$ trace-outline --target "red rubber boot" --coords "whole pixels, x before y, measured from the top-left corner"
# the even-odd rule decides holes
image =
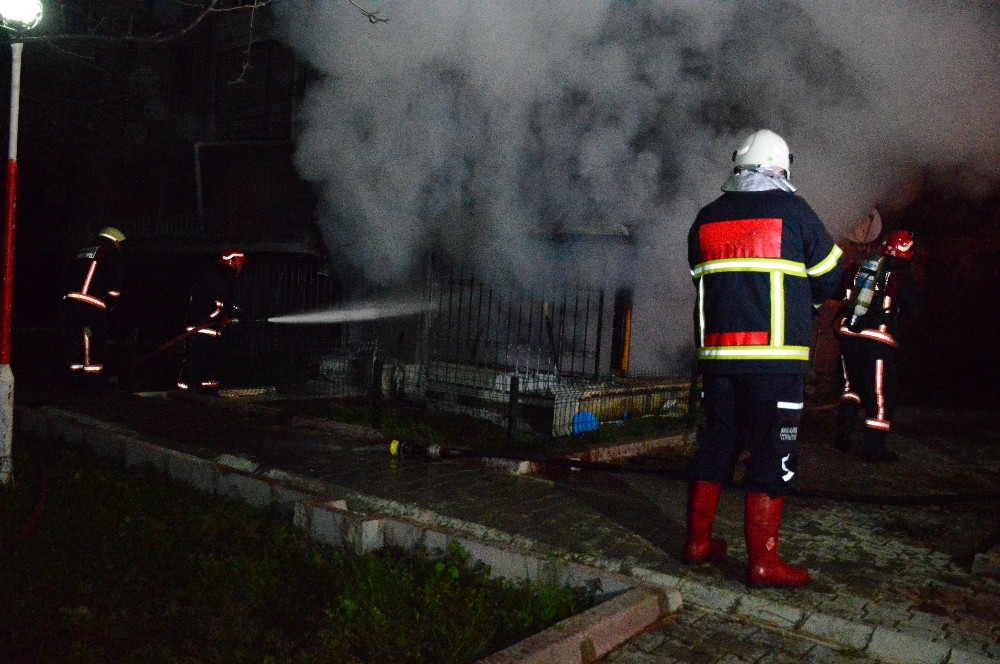
[[[716,514],[718,501],[722,487],[721,483],[714,483],[702,481],[694,481],[689,484],[687,514],[687,534],[683,554],[684,563],[696,564],[719,559],[725,556],[728,546],[724,539],[710,537]]]
[[[748,557],[747,580],[748,585],[754,587],[776,586],[781,587],[797,587],[805,585],[809,580],[809,573],[806,567],[784,563],[778,556],[778,535],[784,498],[770,498],[767,494],[747,493],[745,501],[745,534]]]

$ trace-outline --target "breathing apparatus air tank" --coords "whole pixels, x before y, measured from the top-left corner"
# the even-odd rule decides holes
[[[862,262],[856,274],[849,307],[850,317],[847,327],[856,333],[859,321],[867,312],[874,298],[878,283],[882,275],[885,262],[885,257],[881,255],[871,255]]]

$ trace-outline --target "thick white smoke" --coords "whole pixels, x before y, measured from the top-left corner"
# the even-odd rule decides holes
[[[998,17],[986,4],[908,0],[834,3],[817,0],[750,0],[734,3],[669,0],[419,0],[367,1],[296,0],[276,5],[280,35],[318,75],[304,100],[296,160],[300,173],[322,191],[325,238],[371,280],[387,283],[407,280],[432,247],[477,264],[486,277],[513,274],[530,286],[562,281],[612,286],[628,282],[635,290],[633,366],[664,366],[690,341],[691,288],[685,256],[686,232],[698,208],[718,195],[735,145],[749,132],[764,126],[784,135],[796,156],[791,179],[836,236],[927,169],[959,188],[989,188],[1000,179]],[[535,238],[551,232],[628,234],[634,249],[611,243],[545,244]],[[358,7],[389,20],[371,23]]]

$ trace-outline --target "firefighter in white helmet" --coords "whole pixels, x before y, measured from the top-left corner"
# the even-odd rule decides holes
[[[122,296],[123,268],[121,249],[125,236],[117,227],[109,226],[102,229],[91,243],[77,251],[67,268],[64,277],[65,289],[62,301],[62,328],[68,373],[79,383],[99,385],[107,385],[106,355],[112,315],[116,313]]]
[[[223,342],[226,328],[231,324],[239,322],[241,308],[235,303],[237,281],[247,259],[240,249],[228,248],[218,254],[210,267],[193,286],[185,330],[193,333],[186,341],[185,356],[177,382],[177,388],[182,391],[191,391],[217,395],[221,383]]]
[[[839,290],[841,253],[810,206],[798,196],[789,180],[792,158],[785,140],[766,128],[747,136],[733,154],[733,170],[723,186],[723,195],[700,210],[688,234],[689,265],[695,288],[695,313],[698,368],[702,377],[705,423],[698,435],[698,448],[691,463],[684,561],[695,564],[723,558],[727,551],[726,541],[710,536],[722,485],[730,478],[732,455],[741,436],[750,452],[744,482],[748,585],[801,587],[810,579],[805,567],[785,563],[778,557],[778,536],[784,499],[798,471],[798,424],[802,414],[815,310]]]

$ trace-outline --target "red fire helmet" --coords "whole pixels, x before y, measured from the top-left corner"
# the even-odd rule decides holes
[[[880,252],[884,255],[904,259],[910,259],[913,254],[913,248],[914,242],[912,236],[906,230],[900,230],[892,233],[883,241],[880,248]]]
[[[242,268],[246,260],[245,254],[241,251],[233,248],[229,248],[222,252],[219,259],[219,264],[228,267],[233,270],[238,271]]]

